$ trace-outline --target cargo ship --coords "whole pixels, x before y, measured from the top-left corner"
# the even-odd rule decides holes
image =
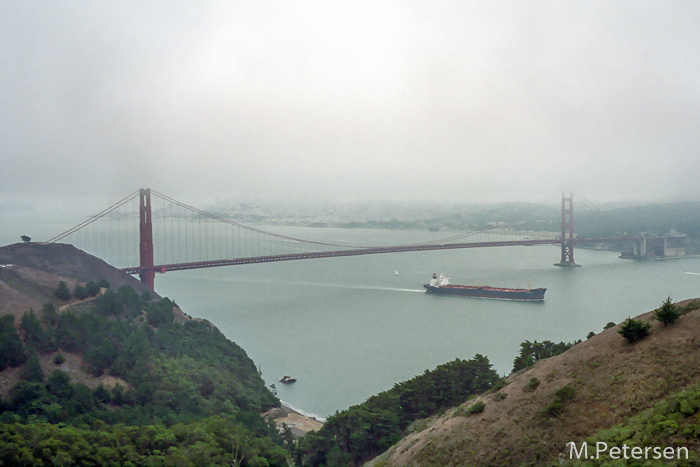
[[[529,301],[543,301],[547,288],[524,289],[520,288],[507,288],[484,286],[451,285],[449,278],[443,276],[442,273],[438,278],[437,274],[434,274],[429,284],[424,284],[425,289],[429,293],[497,299],[506,300]]]

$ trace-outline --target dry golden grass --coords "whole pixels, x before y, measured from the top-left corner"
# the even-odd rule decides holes
[[[609,329],[575,346],[563,354],[537,363],[527,371],[510,376],[505,387],[476,399],[485,402],[485,410],[478,414],[469,414],[467,408],[473,401],[451,411],[424,430],[407,436],[387,453],[374,461],[372,465],[401,466],[495,466],[550,465],[565,451],[567,442],[581,440],[603,429],[608,429],[683,388],[700,383],[700,367],[697,363],[700,347],[700,303],[694,302],[689,306],[695,310],[684,314],[675,324],[665,327],[654,319],[651,311],[635,318],[652,322],[649,337],[631,346],[617,331],[619,326]],[[555,392],[568,384],[575,390],[570,399],[557,404]],[[540,381],[539,386],[529,391],[532,377]],[[684,306],[692,302],[686,301],[676,305]]]

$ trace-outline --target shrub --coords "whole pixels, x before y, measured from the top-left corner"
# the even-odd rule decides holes
[[[606,330],[616,326],[616,323],[614,322],[608,322],[604,327],[603,329]]]
[[[566,410],[565,404],[571,400],[575,393],[575,389],[569,385],[565,385],[554,393],[554,397],[551,403],[544,409],[540,413],[541,416],[549,418],[561,415]]]
[[[60,365],[65,362],[66,359],[65,356],[61,353],[60,352],[56,354],[53,360],[53,363],[57,365]]]
[[[547,417],[554,417],[563,413],[564,409],[564,405],[562,399],[556,396],[551,403],[541,412],[541,415]]]
[[[673,323],[680,316],[680,312],[679,312],[669,296],[663,303],[661,307],[654,311],[654,318],[661,322],[666,326]]]
[[[537,378],[534,377],[530,379],[530,381],[521,389],[525,392],[531,392],[533,391],[539,386],[540,382]]]
[[[591,331],[590,331],[587,336],[587,339],[589,339],[595,336],[596,334],[595,332]]]
[[[505,377],[501,377],[493,384],[492,389],[492,390],[497,391],[501,389],[506,386],[506,381]]]
[[[622,323],[622,327],[617,331],[631,344],[635,343],[647,337],[651,325],[650,323],[632,319],[628,317],[629,318]]]
[[[563,401],[568,401],[572,399],[576,391],[573,387],[569,385],[566,385],[561,388],[555,392],[555,396],[560,398]]]
[[[493,399],[496,401],[501,401],[507,398],[507,394],[503,392],[496,392],[498,393],[494,394]]]
[[[481,413],[484,411],[485,407],[485,403],[481,401],[479,401],[470,406],[467,411],[468,414],[474,414]]]

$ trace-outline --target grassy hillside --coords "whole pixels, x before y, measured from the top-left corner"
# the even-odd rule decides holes
[[[69,244],[20,243],[0,247],[0,265],[12,264],[22,266],[47,273],[72,279],[76,281],[87,282],[91,280],[106,279],[111,285],[115,291],[123,285],[128,285],[140,294],[148,290],[146,286],[134,277],[123,273],[100,259],[84,252]]]
[[[690,301],[678,305],[686,313],[668,327],[652,319],[652,311],[641,315],[637,319],[651,322],[650,336],[632,345],[620,335],[618,325],[576,345],[561,355],[537,362],[533,367],[510,376],[505,387],[468,402],[431,421],[425,429],[408,436],[370,464],[376,466],[483,466],[558,465],[570,463],[567,442],[579,443],[587,439],[605,439],[618,446],[624,441],[636,445],[687,446],[697,457],[698,449],[698,411],[696,395],[700,381],[700,367],[696,364],[700,345],[700,302]],[[483,411],[472,413],[474,404],[482,404]],[[692,459],[679,465],[696,465]]]

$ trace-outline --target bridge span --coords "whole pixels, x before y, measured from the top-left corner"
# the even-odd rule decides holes
[[[206,268],[224,266],[297,260],[366,255],[390,253],[475,248],[514,246],[553,245],[561,244],[560,240],[554,239],[546,239],[544,240],[522,240],[442,244],[424,244],[378,247],[352,249],[332,251],[310,252],[260,256],[241,258],[182,263],[155,265],[151,268],[161,274],[169,271]],[[140,266],[121,269],[130,274],[141,274],[144,269]]]
[[[517,238],[511,233],[507,235],[515,239],[508,240],[460,242],[463,238],[478,232],[466,232],[448,239],[400,245],[364,247],[354,247],[301,239],[273,233],[241,224],[235,221],[202,211],[154,191],[159,200],[183,209],[192,216],[207,219],[203,229],[211,234],[208,223],[226,224],[239,230],[225,237],[237,237],[239,243],[242,234],[257,236],[257,243],[278,241],[288,245],[281,252],[250,248],[242,248],[217,255],[220,259],[197,260],[210,255],[200,253],[193,258],[181,258],[177,253],[168,255],[165,259],[177,259],[177,261],[161,261],[157,265],[154,256],[153,213],[151,201],[152,189],[141,189],[80,224],[48,241],[52,243],[73,234],[138,197],[139,201],[138,213],[139,265],[121,268],[125,272],[136,275],[153,291],[156,274],[171,271],[249,264],[325,258],[408,252],[517,246],[560,245],[562,258],[554,265],[565,267],[577,267],[574,257],[574,245],[602,243],[633,243],[634,249],[627,257],[640,257],[649,252],[665,252],[666,243],[653,240],[645,237],[595,238],[577,238],[574,233],[573,196],[562,195],[560,233],[549,233],[549,238]],[[183,218],[171,215],[167,217],[169,224]],[[188,242],[174,246],[174,250],[186,249]],[[298,251],[300,245],[307,249],[316,251]],[[187,236],[187,224],[185,220],[184,236]],[[179,239],[181,230],[179,225],[176,230]],[[202,242],[202,231],[198,240]]]

